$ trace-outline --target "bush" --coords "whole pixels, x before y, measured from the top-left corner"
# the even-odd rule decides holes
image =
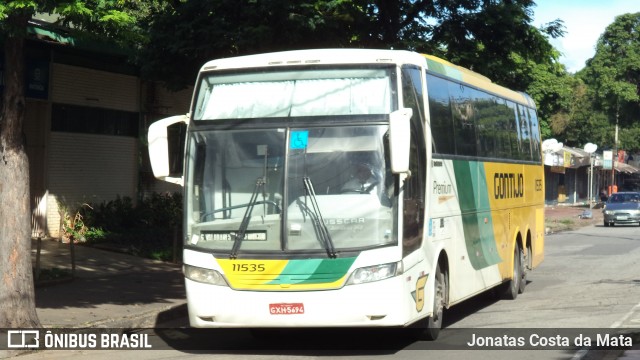
[[[91,206],[90,208],[83,208],[83,216],[85,224],[90,227],[99,227],[109,231],[119,232],[134,227],[135,223],[134,209],[132,199],[128,197],[117,197],[117,199]]]
[[[99,227],[98,228],[90,227],[92,228],[88,228],[84,235],[86,241],[90,243],[94,242],[99,242],[107,240],[109,237],[109,232],[106,231]]]
[[[91,243],[106,242],[118,244],[132,254],[162,260],[172,260],[174,237],[179,235],[182,224],[182,197],[180,193],[168,194],[161,194],[155,193],[144,199],[134,208],[132,199],[126,197],[120,198],[90,207],[83,207],[79,212],[87,229],[83,236]]]

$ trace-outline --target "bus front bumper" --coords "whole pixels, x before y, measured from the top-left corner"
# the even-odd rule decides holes
[[[225,286],[218,286],[200,283],[185,279],[188,296],[189,317],[191,326],[203,328],[238,327],[386,327],[405,326],[412,315],[409,310],[412,300],[411,294],[402,292],[408,291],[401,275],[390,279],[363,284],[346,286],[335,290],[311,291],[237,291]]]

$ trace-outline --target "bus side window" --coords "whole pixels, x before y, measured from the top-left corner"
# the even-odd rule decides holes
[[[530,121],[528,112],[526,108],[521,105],[517,105],[518,111],[518,120],[519,125],[518,130],[520,145],[520,160],[532,160],[532,153],[531,132]]]
[[[476,157],[478,155],[476,130],[477,112],[474,106],[474,102],[477,91],[467,86],[453,82],[449,82],[449,90],[454,128],[453,134],[456,152],[456,155]]]
[[[437,77],[433,75],[427,74],[426,78],[427,84],[429,103],[430,123],[434,152],[442,154],[455,154],[455,150],[454,141],[452,136],[453,132],[453,124],[451,110],[449,93],[447,80]]]
[[[532,160],[539,162],[541,159],[541,141],[539,136],[540,132],[536,111],[535,109],[530,108],[528,109],[529,115],[530,123],[532,138],[531,136],[532,152]]]

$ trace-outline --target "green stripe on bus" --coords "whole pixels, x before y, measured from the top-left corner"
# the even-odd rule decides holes
[[[462,81],[462,73],[457,69],[453,67],[426,57],[427,65],[428,69],[442,75],[450,77],[457,80]]]
[[[331,283],[336,281],[345,276],[357,257],[351,257],[349,258],[325,259],[316,259],[290,260],[281,273],[275,280],[269,282],[268,284],[314,284]]]
[[[485,170],[482,163],[468,161],[454,160],[453,163],[461,213],[465,241],[468,257],[474,269],[478,270],[502,262],[497,250],[493,227],[493,221],[490,210]]]

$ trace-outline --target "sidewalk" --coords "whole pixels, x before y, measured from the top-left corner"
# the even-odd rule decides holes
[[[168,314],[173,309],[185,315],[186,301],[181,266],[79,245],[74,245],[75,259],[75,276],[71,280],[71,258],[69,244],[63,244],[54,240],[46,239],[41,241],[42,246],[40,258],[41,278],[36,284],[35,295],[37,314],[43,327],[111,327],[116,328],[153,327],[159,325],[158,313]],[[45,279],[52,268],[59,269],[55,273],[67,275],[55,280]],[[35,267],[36,262],[37,240],[32,241],[32,259]]]
[[[560,204],[562,205],[545,206],[545,233],[548,234],[556,233],[562,231],[572,230],[589,225],[602,225],[603,221],[602,204],[597,204],[591,209],[586,205],[580,205],[576,206]]]

